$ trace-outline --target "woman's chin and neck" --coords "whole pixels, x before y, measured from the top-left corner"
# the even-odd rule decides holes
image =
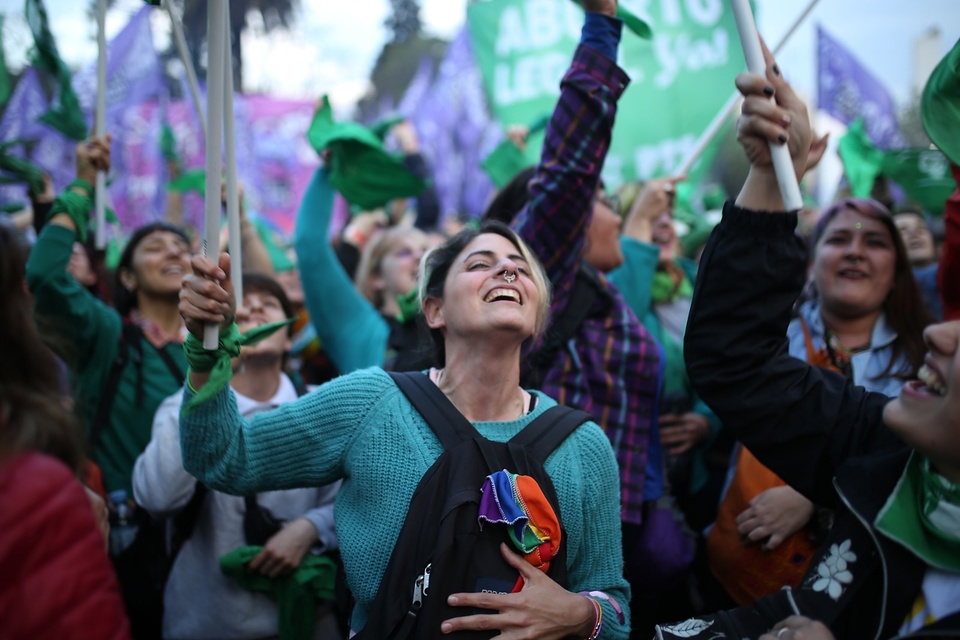
[[[174,336],[179,334],[183,324],[179,311],[179,292],[163,295],[153,294],[138,290],[136,294],[137,300],[137,309],[142,316],[157,325],[169,335]]]
[[[821,312],[825,325],[837,338],[843,346],[849,349],[870,346],[874,326],[883,313],[883,308],[868,310],[821,304]]]
[[[517,417],[517,403],[521,392],[519,387],[521,342],[518,338],[497,340],[489,337],[481,340],[447,340],[445,347],[445,363],[440,380],[440,388],[470,421],[512,420]]]

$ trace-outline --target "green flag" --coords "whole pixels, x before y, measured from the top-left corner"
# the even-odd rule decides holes
[[[869,198],[876,178],[880,175],[883,162],[883,152],[875,147],[867,135],[862,118],[858,118],[850,124],[846,134],[839,140],[838,149],[851,190],[853,197]]]
[[[503,141],[482,161],[481,166],[498,189],[502,188],[523,170],[536,164],[536,161],[518,147],[510,138]],[[549,117],[542,117],[528,127],[528,148],[539,149],[539,145],[530,144],[531,138],[544,131],[549,121]]]
[[[617,17],[623,20],[624,24],[629,30],[642,39],[651,40],[653,37],[653,33],[649,24],[630,11],[623,5],[618,3],[617,12]]]
[[[41,0],[26,0],[25,16],[34,38],[35,46],[31,55],[32,63],[55,78],[59,89],[50,109],[39,119],[72,140],[80,141],[86,139],[88,129],[79,102],[71,84],[71,73],[58,54],[55,41],[48,25],[47,14]]]
[[[404,166],[399,157],[389,154],[384,148],[381,139],[371,130],[359,124],[351,122],[338,123],[333,121],[332,108],[324,95],[307,133],[310,144],[319,153],[329,151],[330,182],[349,203],[363,210],[373,210],[394,199],[412,197],[421,193],[426,186],[422,180]]]
[[[160,146],[162,156],[167,163],[173,163],[180,166],[180,158],[176,148],[176,142],[173,131],[168,122],[163,122],[161,126],[161,131]]]
[[[730,80],[744,69],[744,60],[732,10],[725,1],[646,3],[644,18],[657,27],[652,41],[624,36],[618,49],[618,63],[632,79],[618,103],[618,116],[603,170],[603,180],[610,191],[626,181],[672,175],[731,94]],[[494,2],[472,2],[467,4],[467,21],[472,44],[492,114],[503,125],[528,122],[555,107],[561,79],[581,38],[583,19],[582,7],[569,0],[498,0]],[[709,162],[700,163],[709,170]]]
[[[6,183],[26,183],[30,191],[35,194],[41,194],[44,189],[43,174],[42,170],[27,160],[12,155],[6,152],[10,146],[21,144],[22,140],[13,140],[0,144],[0,170],[8,175],[4,177]]]
[[[948,158],[939,150],[931,149],[909,149],[884,152],[882,162],[882,173],[901,186],[908,195],[930,213],[936,215],[943,215],[946,201],[956,187],[950,171]]]
[[[391,128],[397,124],[406,120],[406,117],[402,115],[392,115],[394,116],[387,117],[376,122],[371,127],[371,129],[376,136],[382,141],[385,139]]]
[[[960,165],[960,40],[933,71],[924,88],[921,103],[921,116],[923,125],[929,137],[946,155],[952,163]]]
[[[10,97],[12,90],[10,77],[7,68],[6,64],[2,38],[4,20],[4,16],[0,13],[0,108],[6,104]]]
[[[199,192],[203,197],[205,194],[205,189],[206,173],[204,169],[192,169],[183,172],[175,179],[167,184],[168,190],[181,193],[192,191]]]

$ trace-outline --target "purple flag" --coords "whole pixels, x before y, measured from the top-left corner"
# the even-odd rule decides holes
[[[862,117],[869,137],[878,147],[886,149],[904,146],[896,115],[896,107],[885,87],[847,50],[818,26],[818,53],[819,107],[843,123],[848,124],[858,117]]]
[[[464,27],[450,44],[433,83],[427,91],[422,91],[418,84],[410,86],[417,89],[412,97],[405,95],[401,102],[403,106],[402,113],[409,114],[421,140],[421,148],[430,169],[440,204],[442,218],[455,213],[477,217],[481,215],[494,189],[490,179],[480,167],[481,160],[492,151],[502,136],[499,124],[491,118],[484,93],[480,72],[475,60],[468,31]]]
[[[152,8],[145,5],[133,16],[128,24],[107,44],[107,118],[117,123],[120,114],[129,107],[138,105],[148,98],[158,96],[164,89],[160,61],[154,48],[149,19]],[[97,91],[96,61],[74,76],[73,85],[85,114],[91,116],[95,107]]]

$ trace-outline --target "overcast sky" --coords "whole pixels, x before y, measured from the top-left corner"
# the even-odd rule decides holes
[[[340,111],[348,109],[366,89],[369,72],[388,34],[383,25],[389,10],[388,0],[302,0],[299,18],[291,33],[276,33],[268,37],[252,33],[244,40],[246,89],[285,97],[314,98],[327,91]],[[789,79],[804,94],[815,97],[815,28],[818,23],[839,40],[884,83],[901,106],[913,94],[914,42],[933,28],[940,29],[940,56],[946,53],[960,37],[960,0],[822,0],[777,58]],[[87,0],[45,0],[62,57],[74,68],[90,63],[96,56],[94,27],[86,15]],[[422,17],[427,33],[450,39],[464,23],[466,0],[421,0]],[[758,27],[770,43],[778,40],[809,0],[756,0]],[[32,44],[22,17],[23,0],[0,0],[0,13],[5,14],[4,43],[9,66],[22,67],[25,50]],[[108,37],[114,33],[143,5],[142,0],[119,0],[108,18]],[[166,43],[168,24],[158,9],[153,23],[155,41],[159,47]],[[628,0],[625,4],[635,7],[661,0]]]

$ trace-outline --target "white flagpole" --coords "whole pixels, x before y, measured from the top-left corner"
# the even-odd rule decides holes
[[[687,154],[672,175],[678,175],[687,174],[711,142],[719,133],[723,125],[725,124],[741,98],[739,92],[734,91],[729,99],[719,111],[698,139],[691,151]],[[806,8],[782,37],[772,51],[776,55],[789,40],[820,0],[810,0]]]
[[[203,108],[200,96],[198,80],[189,54],[180,20],[174,11],[170,0],[162,0],[162,4],[168,15],[171,22],[175,44],[182,62],[184,64],[192,99],[204,137],[206,137],[206,127]]]
[[[241,234],[239,213],[238,184],[235,136],[233,66],[230,36],[230,10],[228,2],[226,8],[224,60],[225,60],[224,79],[225,88],[224,95],[224,136],[226,167],[226,201],[229,241],[229,250],[232,268],[231,276],[237,304],[241,305],[243,298],[243,287]]]
[[[226,0],[208,0],[208,30],[207,34],[208,48],[207,97],[206,164],[204,236],[202,247],[204,257],[217,263],[219,254],[219,230],[221,218],[221,180],[222,166],[221,153],[224,99],[224,36],[226,32],[225,8]],[[215,324],[206,324],[204,332],[203,347],[211,351],[217,349],[219,340],[219,327]]]
[[[766,68],[759,37],[752,12],[749,5],[749,0],[731,0],[741,42],[748,69],[751,73],[765,75]],[[802,209],[803,204],[798,182],[788,148],[785,144],[771,144],[770,148],[773,164],[784,205],[787,211]]]
[[[97,0],[98,50],[97,79],[97,94],[94,132],[96,136],[103,136],[106,132],[106,68],[107,48],[105,28],[106,0]],[[96,173],[95,196],[95,218],[96,222],[95,237],[95,245],[97,249],[104,249],[106,245],[106,174],[98,169]]]

